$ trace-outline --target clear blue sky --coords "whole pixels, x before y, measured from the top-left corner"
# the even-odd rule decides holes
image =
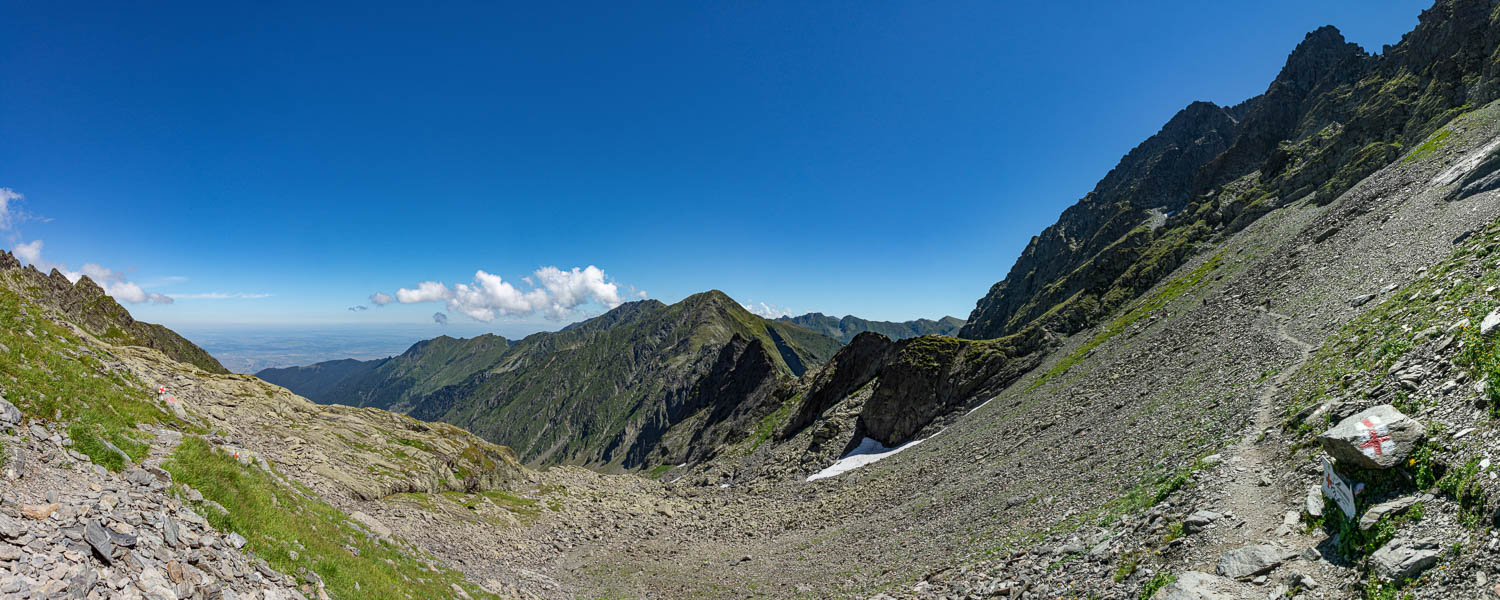
[[[465,322],[464,309],[491,310],[493,325],[551,327],[545,303],[566,319],[601,311],[598,285],[544,290],[542,302],[522,279],[542,267],[598,267],[620,300],[642,292],[668,303],[707,288],[787,309],[895,320],[968,314],[978,297],[1004,275],[1027,240],[1085,193],[1127,151],[1192,100],[1234,103],[1261,92],[1306,32],[1329,23],[1372,52],[1400,39],[1430,2],[1275,0],[1252,2],[879,2],[317,3],[66,3],[2,1],[0,12],[0,186],[25,197],[9,201],[5,248],[42,241],[40,260],[77,270],[92,262],[146,292],[177,297],[173,304],[127,304],[138,317],[171,325],[431,322],[434,311]],[[478,269],[516,285],[452,307],[441,301],[346,310],[427,280],[482,290]]]

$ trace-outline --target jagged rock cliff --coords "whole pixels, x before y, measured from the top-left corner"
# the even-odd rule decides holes
[[[1494,5],[1488,0],[1448,0],[1422,13],[1420,24],[1399,43],[1374,56],[1347,42],[1333,26],[1314,31],[1294,50],[1265,93],[1228,109],[1199,101],[1180,112],[1160,132],[1127,154],[1090,194],[1065,211],[1058,221],[1032,240],[1007,275],[979,301],[960,337],[979,339],[998,337],[1039,325],[1060,333],[1077,332],[1146,290],[1194,254],[1199,245],[1243,228],[1270,210],[1309,196],[1327,203],[1362,178],[1396,159],[1455,115],[1500,96],[1500,64],[1493,54],[1500,32]]]
[[[158,350],[176,360],[194,365],[213,373],[229,373],[226,369],[207,352],[168,328],[155,324],[137,321],[96,283],[84,274],[75,284],[54,268],[50,274],[43,274],[31,265],[23,266],[10,252],[0,251],[0,273],[10,273],[22,279],[18,284],[24,287],[35,302],[58,311],[71,321],[85,328],[92,334],[112,343],[144,346]]]

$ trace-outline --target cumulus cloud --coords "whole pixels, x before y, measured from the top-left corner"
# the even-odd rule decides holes
[[[397,290],[396,297],[399,302],[404,304],[447,300],[452,297],[452,292],[443,283],[432,281],[423,281],[414,289],[401,288]]]
[[[26,263],[35,265],[39,263],[41,259],[41,252],[43,244],[42,240],[35,240],[31,242],[18,244],[13,248],[13,252],[18,259]]]
[[[748,311],[764,318],[773,319],[795,315],[795,312],[785,307],[768,304],[764,302],[758,302],[752,301],[741,305]]]
[[[449,312],[459,312],[477,321],[488,322],[498,317],[527,315],[540,313],[551,319],[561,319],[572,314],[577,307],[593,303],[612,309],[623,303],[619,287],[600,269],[591,265],[584,268],[560,269],[554,266],[542,267],[522,279],[529,289],[517,287],[500,276],[478,269],[472,282],[455,284],[451,288],[442,282],[422,281],[414,288],[399,288],[393,299],[402,304],[444,302]],[[378,292],[370,298],[377,306],[390,297]]]
[[[432,317],[435,323],[442,325],[446,325],[448,322],[448,316],[441,312],[435,312]]]
[[[377,292],[369,296],[369,301],[376,306],[383,306],[395,302],[395,298],[382,292]]]

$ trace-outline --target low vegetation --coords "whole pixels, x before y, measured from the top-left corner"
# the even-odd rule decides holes
[[[332,597],[349,599],[366,597],[373,590],[401,590],[404,598],[432,598],[452,596],[454,583],[463,587],[473,597],[494,598],[466,581],[459,573],[438,567],[411,548],[398,546],[387,540],[374,539],[352,523],[344,513],[301,490],[288,489],[257,468],[244,466],[237,459],[216,450],[202,438],[186,437],[164,465],[176,482],[199,490],[205,498],[223,506],[227,512],[200,507],[210,523],[221,531],[239,533],[248,540],[248,548],[278,571],[295,575],[307,570],[320,575]]]

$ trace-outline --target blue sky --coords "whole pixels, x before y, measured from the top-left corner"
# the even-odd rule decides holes
[[[442,311],[455,329],[549,329],[643,293],[669,303],[705,288],[785,309],[894,320],[967,314],[1034,235],[1086,192],[1125,153],[1192,100],[1235,103],[1261,92],[1306,31],[1331,23],[1372,52],[1399,40],[1430,2],[1274,0],[1257,2],[1019,3],[984,2],[452,3],[154,3],[144,5],[0,2],[0,187],[10,190],[0,243],[74,270],[106,270],[136,316],[172,326],[429,323]],[[436,302],[371,306],[370,294],[416,288],[424,280],[444,283]],[[549,289],[535,272],[559,268]],[[480,269],[503,282],[487,288]]]

